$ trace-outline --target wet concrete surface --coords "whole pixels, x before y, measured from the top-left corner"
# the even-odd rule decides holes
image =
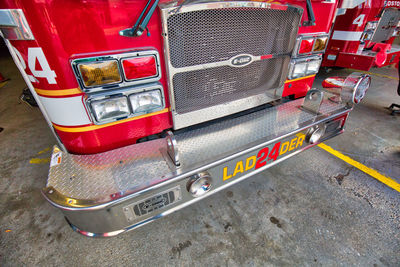
[[[366,174],[319,148],[315,147],[247,180],[233,186],[200,202],[138,229],[113,238],[101,239],[88,238],[73,232],[57,209],[49,205],[41,195],[40,190],[46,183],[48,168],[46,161],[51,152],[45,150],[56,143],[38,108],[31,108],[19,101],[19,95],[25,85],[11,59],[6,57],[0,59],[0,72],[11,80],[0,89],[0,127],[5,128],[0,134],[0,266],[36,266],[161,265],[198,266],[202,265],[223,266],[254,265],[273,266],[328,266],[347,265],[370,266],[400,266],[400,193],[388,187]],[[335,149],[372,168],[400,182],[400,118],[389,115],[385,107],[396,101],[400,104],[400,98],[395,92],[397,81],[391,79],[374,76],[372,85],[365,100],[351,113],[345,133],[326,142]],[[397,70],[385,68],[371,71],[397,77]],[[350,70],[338,70],[328,75],[347,74]],[[39,158],[38,164],[30,164],[31,158]]]

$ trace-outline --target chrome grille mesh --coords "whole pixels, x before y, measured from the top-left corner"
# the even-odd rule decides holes
[[[292,51],[295,41],[300,16],[296,9],[282,10],[278,10],[259,8],[230,8],[226,9],[214,9],[180,13],[170,16],[167,21],[170,52],[170,58],[172,66],[176,68],[226,60],[238,54],[250,54],[256,56],[275,54],[286,54]]]
[[[162,9],[165,38],[167,65],[168,69],[172,111],[174,118],[174,128],[177,124],[186,126],[208,120],[197,117],[190,117],[194,122],[187,121],[189,114],[199,110],[213,112],[214,116],[208,116],[209,119],[228,115],[222,111],[224,107],[215,112],[215,107],[249,97],[264,94],[268,91],[281,87],[286,79],[291,54],[294,47],[302,13],[302,10],[294,7],[279,6],[279,8],[271,8],[269,4],[258,2],[222,2],[218,3],[189,4],[182,7]],[[253,58],[251,64],[240,66],[233,66],[231,61],[241,55],[249,55]],[[236,107],[230,108],[229,114],[236,112]],[[186,122],[177,123],[180,118]]]
[[[287,77],[287,72],[288,68],[285,68],[291,59],[288,55],[284,57],[261,60],[241,68],[236,68],[229,66],[224,66],[174,74],[173,82],[176,110],[179,113],[184,113],[203,108],[220,104],[258,94],[264,92],[266,88],[274,88],[279,87],[280,83]]]

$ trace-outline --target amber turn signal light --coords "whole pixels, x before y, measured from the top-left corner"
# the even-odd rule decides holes
[[[317,52],[318,51],[323,51],[325,49],[327,42],[328,38],[326,37],[318,37],[317,39],[316,37],[315,43],[313,49],[313,51]]]
[[[93,87],[105,85],[118,83],[122,81],[122,80],[118,66],[118,62],[115,60],[109,60],[107,61],[83,63],[78,65],[79,70],[82,78],[83,83],[85,87]]]

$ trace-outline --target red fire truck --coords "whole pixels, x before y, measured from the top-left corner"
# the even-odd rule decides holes
[[[337,7],[336,0],[296,1],[166,1],[161,0],[103,1],[98,0],[76,1],[20,1],[4,0],[0,7],[0,28],[8,48],[58,142],[53,151],[47,184],[43,191],[44,198],[62,211],[73,229],[87,236],[112,236],[135,228],[180,209],[264,170],[323,141],[343,132],[345,121],[354,104],[362,99],[369,85],[370,76],[353,74],[346,78],[334,97],[328,100],[329,93],[311,88],[314,78],[319,69]]]
[[[323,61],[322,66],[327,67],[344,67],[367,71],[372,67],[382,67],[399,62],[400,46],[393,44],[394,39],[400,34],[400,26],[399,22],[400,18],[400,1],[374,0],[354,1],[357,5],[351,8],[339,8],[336,19]],[[349,3],[344,2],[341,6],[345,7]]]

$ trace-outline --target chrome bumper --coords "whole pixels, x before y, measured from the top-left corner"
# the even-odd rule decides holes
[[[247,114],[231,118],[199,128],[175,132],[173,137],[145,142],[94,155],[74,155],[62,152],[55,146],[53,153],[47,186],[42,193],[51,204],[61,209],[74,230],[88,236],[112,236],[130,230],[173,212],[264,170],[287,158],[313,146],[307,138],[314,127],[326,127],[326,131],[321,141],[342,133],[345,120],[351,107],[324,99],[319,109],[319,113],[314,113],[301,108],[303,98],[266,108]],[[208,182],[204,185],[198,183],[205,175]]]

